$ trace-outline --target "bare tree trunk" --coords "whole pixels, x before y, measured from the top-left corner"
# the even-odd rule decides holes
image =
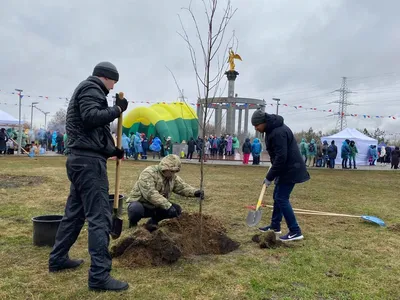
[[[217,10],[218,6],[218,0],[202,0],[207,20],[207,42],[203,41],[201,31],[198,24],[197,18],[194,14],[191,1],[188,8],[182,8],[187,12],[195,26],[197,42],[203,56],[202,58],[204,70],[204,74],[201,74],[194,44],[192,42],[184,25],[180,16],[179,17],[183,33],[179,33],[188,46],[195,74],[198,93],[198,97],[204,102],[203,119],[198,121],[200,126],[203,142],[201,146],[200,169],[200,190],[204,191],[204,166],[206,139],[208,135],[207,129],[208,119],[208,110],[210,103],[212,103],[218,91],[220,82],[224,75],[227,68],[227,60],[228,46],[233,38],[228,41],[226,45],[222,60],[220,62],[218,54],[223,43],[226,29],[231,19],[236,11],[232,9],[231,0],[226,0],[226,6],[220,11]],[[202,225],[203,199],[200,199],[199,205],[200,223],[200,242],[202,242]],[[201,89],[203,92],[203,100],[201,93]],[[215,59],[218,62],[215,64]]]

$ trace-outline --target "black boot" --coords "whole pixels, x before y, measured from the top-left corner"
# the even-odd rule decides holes
[[[107,280],[107,281],[102,284],[91,286],[89,284],[89,290],[98,292],[113,291],[121,291],[126,290],[129,288],[129,284],[125,282],[121,281],[115,279],[110,276]]]
[[[74,260],[68,259],[63,265],[57,266],[49,266],[49,272],[57,272],[70,269],[74,269],[78,267],[82,264],[83,264],[84,260],[80,259]]]

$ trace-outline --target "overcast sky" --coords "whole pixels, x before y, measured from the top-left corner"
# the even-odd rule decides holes
[[[236,69],[240,74],[236,81],[236,92],[239,96],[264,99],[270,104],[272,96],[281,98],[281,102],[290,105],[280,107],[280,112],[289,126],[295,131],[311,127],[326,130],[336,127],[336,119],[328,113],[298,109],[290,106],[299,106],[338,111],[338,104],[332,102],[339,100],[339,93],[333,91],[340,88],[343,75],[348,77],[348,89],[358,93],[349,94],[348,100],[358,105],[348,107],[348,113],[372,115],[371,119],[348,117],[348,127],[367,128],[382,127],[390,132],[400,132],[400,120],[378,119],[374,116],[400,115],[399,107],[400,81],[399,67],[400,37],[399,1],[388,0],[383,3],[373,0],[305,0],[301,1],[285,0],[235,0],[231,3],[237,10],[226,31],[229,37],[234,30],[239,43],[237,50],[244,61],[236,61]],[[116,86],[116,91],[124,91],[129,101],[174,101],[180,95],[166,66],[172,69],[190,104],[196,101],[197,91],[189,53],[184,41],[176,32],[180,30],[179,13],[192,38],[194,34],[192,23],[181,8],[188,5],[188,0],[160,1],[18,1],[4,0],[0,12],[0,91],[0,108],[18,119],[17,95],[9,95],[16,88],[23,89],[25,95],[49,95],[49,99],[23,97],[23,116],[30,121],[30,102],[39,101],[38,107],[53,114],[65,105],[65,100],[57,97],[69,97],[79,82],[90,75],[95,64],[106,59],[115,64],[120,71],[120,81]],[[203,7],[200,0],[193,0],[194,10],[199,19],[204,19]],[[44,115],[35,110],[34,122],[36,126],[44,125]],[[207,32],[204,22],[200,22],[203,35]],[[276,108],[268,105],[267,112],[275,113]],[[128,109],[132,109],[142,104],[131,104]],[[222,10],[226,1],[220,1]]]

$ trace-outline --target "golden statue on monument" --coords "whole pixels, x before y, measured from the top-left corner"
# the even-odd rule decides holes
[[[233,52],[232,47],[229,51],[229,55],[228,60],[230,67],[230,71],[234,71],[235,69],[235,65],[234,60],[237,59],[241,61],[242,61],[242,59],[239,54],[236,53],[236,54]]]

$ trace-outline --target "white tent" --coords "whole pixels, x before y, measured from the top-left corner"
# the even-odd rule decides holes
[[[12,116],[5,112],[1,110],[0,111],[0,126],[5,126],[10,127],[12,126],[19,125],[19,120],[12,117]]]
[[[356,159],[356,165],[369,165],[368,158],[369,145],[378,145],[378,140],[374,139],[363,134],[357,130],[352,128],[346,128],[340,132],[333,135],[321,138],[321,142],[322,141],[326,140],[330,146],[331,141],[334,140],[336,145],[338,149],[338,156],[337,154],[336,164],[341,164],[342,159],[341,158],[341,148],[342,144],[346,139],[353,140],[357,146],[358,152]]]

